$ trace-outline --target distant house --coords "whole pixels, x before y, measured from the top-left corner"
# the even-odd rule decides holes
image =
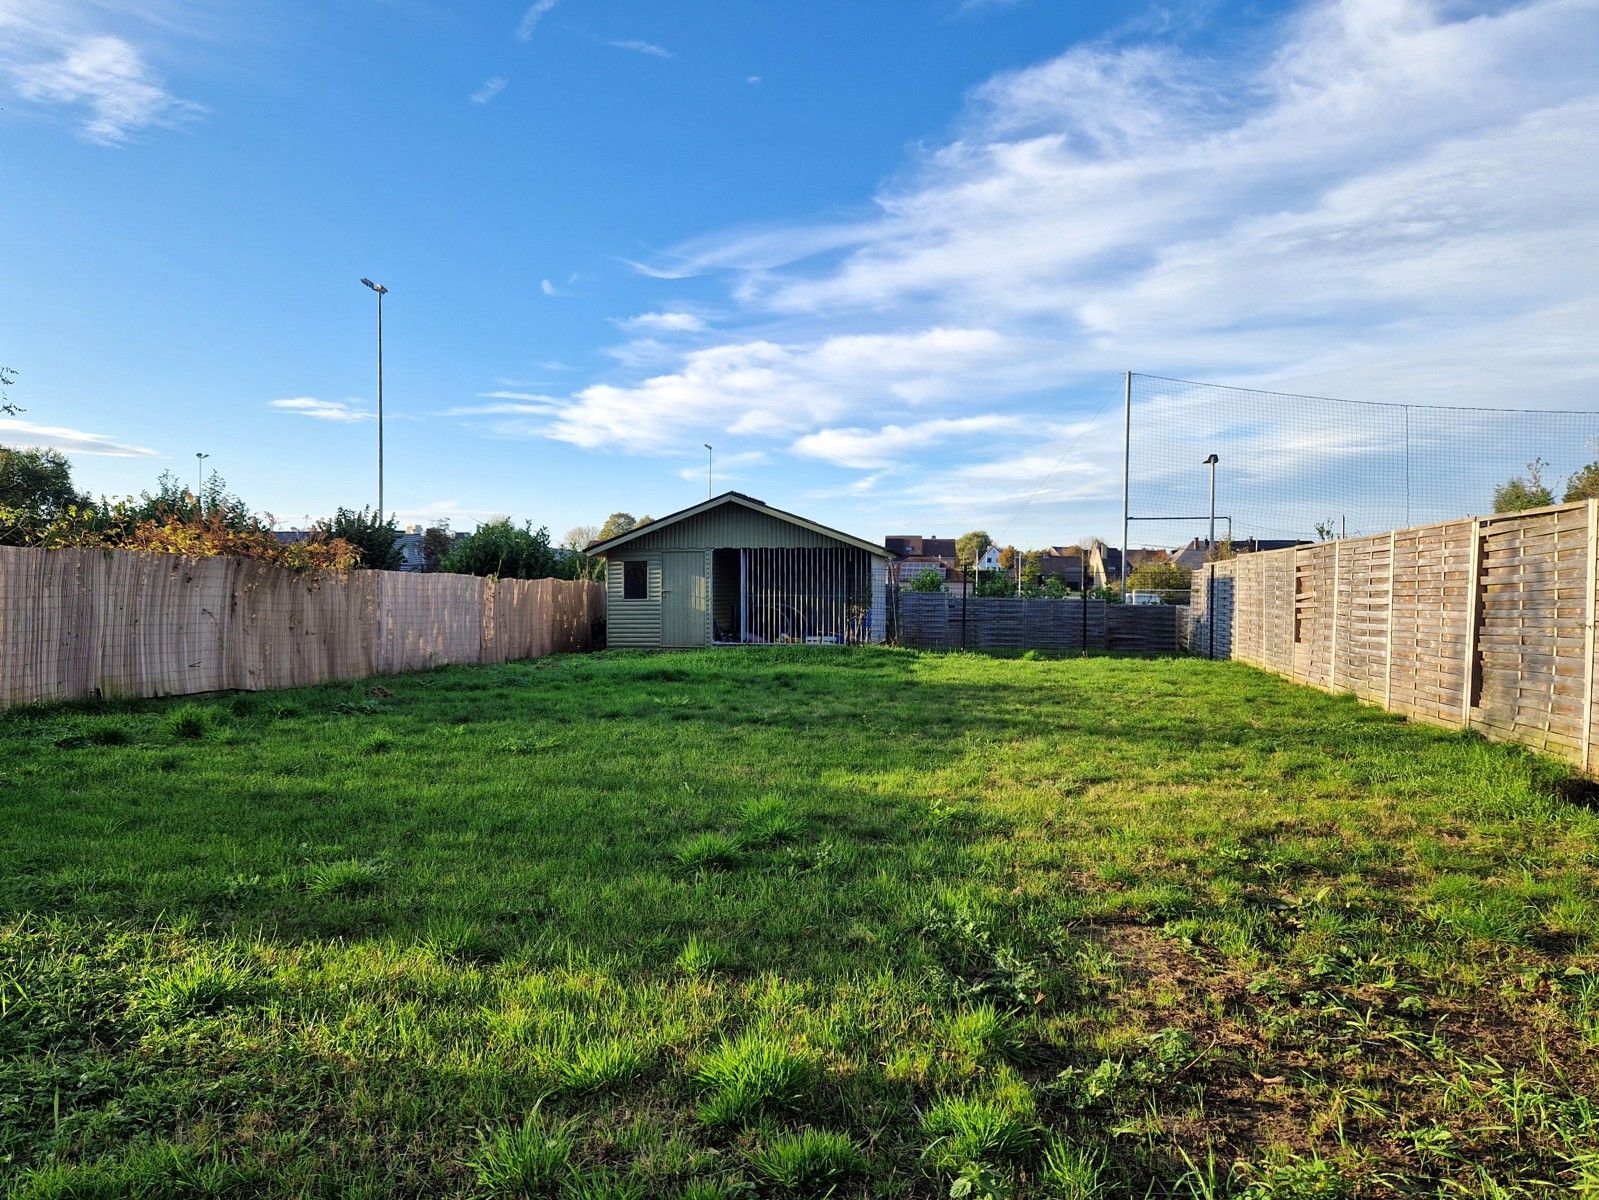
[[[975,568],[980,571],[997,571],[1002,569],[1000,563],[1001,549],[991,544],[978,558],[975,564]]]
[[[1171,553],[1170,560],[1191,570],[1201,567],[1210,559],[1211,543],[1208,539],[1197,537]],[[1311,544],[1307,539],[1267,539],[1250,538],[1234,540],[1230,545],[1235,554],[1245,554]]]
[[[933,570],[947,583],[962,582],[963,575],[958,566],[956,540],[951,538],[924,537],[917,535],[889,535],[884,538],[884,546],[895,559],[893,566],[897,579],[903,584],[922,571]]]

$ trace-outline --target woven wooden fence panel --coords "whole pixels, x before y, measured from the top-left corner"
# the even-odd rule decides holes
[[[1599,578],[1599,500],[1520,513],[1498,515],[1251,555],[1206,566],[1193,579],[1191,650],[1207,655],[1215,632],[1215,657],[1234,657],[1310,685],[1348,693],[1416,718],[1473,729],[1561,756],[1590,772],[1599,767],[1599,714],[1595,714],[1595,604]]]
[[[110,696],[141,697],[280,688],[463,663],[492,663],[587,648],[603,615],[603,593],[596,583],[555,580],[499,581],[468,576],[361,571],[344,574],[299,574],[249,560],[152,555],[118,551],[0,547],[0,706]]]

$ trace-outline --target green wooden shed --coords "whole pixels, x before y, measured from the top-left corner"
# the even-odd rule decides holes
[[[694,647],[722,644],[847,644],[884,640],[886,564],[891,555],[884,547],[772,507],[734,490],[588,547],[588,552],[607,560],[607,644],[614,647]]]

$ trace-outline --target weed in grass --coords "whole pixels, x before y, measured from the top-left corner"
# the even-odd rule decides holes
[[[575,1121],[552,1122],[536,1107],[519,1125],[499,1127],[479,1134],[478,1150],[466,1163],[475,1175],[477,1187],[476,1195],[486,1200],[558,1197],[572,1178],[573,1166]]]
[[[1243,1200],[1344,1200],[1353,1194],[1351,1183],[1335,1165],[1316,1154],[1267,1167],[1255,1178],[1247,1179],[1233,1192]]]
[[[822,1195],[843,1182],[865,1172],[868,1162],[853,1140],[845,1134],[826,1130],[807,1129],[797,1134],[780,1135],[767,1140],[748,1156],[754,1172],[770,1186],[789,1192],[812,1196]]]
[[[365,737],[359,744],[360,753],[371,755],[377,755],[390,753],[398,747],[399,741],[393,734],[386,730],[379,730]]]
[[[955,1096],[938,1101],[922,1115],[921,1130],[930,1139],[923,1154],[935,1166],[944,1170],[957,1170],[970,1163],[992,1163],[1012,1158],[1031,1150],[1037,1142],[1037,1129],[1032,1120],[1001,1104],[991,1101]]]
[[[683,870],[690,872],[709,871],[727,869],[738,865],[742,856],[742,841],[735,835],[718,831],[706,831],[676,843],[672,851],[673,858]]]
[[[175,737],[193,740],[203,739],[208,733],[212,720],[212,710],[197,704],[190,703],[177,706],[166,717],[166,728]]]
[[[694,1075],[705,1096],[697,1111],[700,1121],[715,1126],[743,1123],[767,1108],[792,1108],[800,1102],[812,1066],[811,1059],[782,1045],[769,1034],[751,1028],[732,1040],[725,1039],[699,1059]]]
[[[311,895],[320,897],[358,895],[373,890],[387,871],[386,863],[351,858],[306,867],[306,889]]]
[[[755,1190],[748,1181],[739,1178],[720,1177],[707,1179],[694,1179],[684,1184],[674,1195],[676,1200],[737,1200],[751,1195]]]
[[[1028,1057],[1025,1034],[1021,1022],[1013,1011],[999,1009],[991,1003],[983,1002],[958,1012],[944,1022],[941,1028],[941,1042],[948,1050],[978,1065],[990,1060],[1024,1061]]]

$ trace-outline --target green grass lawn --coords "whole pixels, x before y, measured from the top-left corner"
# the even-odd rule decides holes
[[[1556,1187],[1599,1193],[1599,818],[1566,770],[1517,749],[1416,725],[1231,664],[1186,660],[1023,660],[879,650],[780,650],[569,657],[268,694],[12,712],[0,720],[0,1191],[19,1196],[1220,1196],[1538,1195]]]

